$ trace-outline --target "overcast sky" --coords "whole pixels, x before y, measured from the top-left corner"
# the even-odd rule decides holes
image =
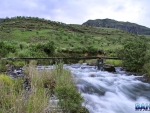
[[[55,21],[59,21],[64,23],[73,24],[81,24],[86,21],[90,19],[102,19],[107,18],[114,19],[120,21],[127,21],[150,27],[150,0],[0,0],[0,18],[10,17],[19,16],[27,16],[43,18]]]

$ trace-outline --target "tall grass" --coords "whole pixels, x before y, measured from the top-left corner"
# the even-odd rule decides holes
[[[80,112],[81,113],[86,113],[87,111],[82,106],[83,98],[82,98],[80,93],[78,93],[77,89],[76,89],[72,80],[70,71],[63,69],[63,68],[62,64],[58,65],[56,65],[54,69],[50,70],[37,70],[35,65],[29,64],[29,66],[26,66],[24,72],[25,76],[23,80],[22,78],[14,79],[13,79],[6,75],[0,75],[0,113],[57,113],[57,108],[60,110],[59,108],[63,109],[63,112],[67,112],[76,113]],[[55,110],[54,110],[49,101],[51,93],[54,93],[59,100],[58,105]],[[29,91],[25,90],[23,86],[24,80],[28,80],[29,85],[31,89]]]
[[[44,79],[46,79],[44,75],[44,71],[43,73],[38,73],[37,70],[32,67],[27,68],[31,84],[31,90],[29,91],[24,90],[23,85],[23,80],[20,78],[16,79],[12,79],[9,77],[5,75],[0,75],[0,92],[1,90],[0,97],[0,113],[44,113],[45,108],[46,108],[49,101],[49,96],[47,95],[45,90],[43,86]]]

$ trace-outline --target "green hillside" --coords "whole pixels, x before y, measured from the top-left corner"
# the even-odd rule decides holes
[[[84,23],[83,24],[83,25],[92,26],[98,27],[113,28],[120,29],[131,33],[143,35],[150,35],[150,28],[147,28],[147,27],[136,24],[135,23],[127,22],[118,21],[110,19],[98,19],[94,20],[89,20]]]
[[[117,29],[113,28],[94,27],[90,26],[83,25],[67,24],[33,17],[15,17],[11,18],[7,18],[3,20],[0,24],[0,57],[39,57],[46,57],[55,56],[66,57],[71,56],[75,57],[84,56],[104,56],[102,55],[113,57],[118,57],[122,59],[125,67],[130,70],[135,71],[145,71],[150,74],[149,68],[150,66],[149,60],[150,56],[149,51],[150,36],[146,35],[136,35],[132,33]],[[118,63],[113,61],[113,64]],[[72,62],[74,61],[69,61]]]
[[[124,31],[112,28],[105,28],[93,27],[82,25],[72,25],[74,24],[68,25],[60,22],[56,22],[48,20],[38,18],[30,17],[15,17],[13,18],[9,18],[2,20],[4,21],[0,23],[0,39],[1,41],[5,41],[16,44],[14,46],[18,46],[18,50],[16,51],[20,51],[19,48],[20,48],[20,44],[29,49],[31,45],[38,44],[44,44],[49,41],[53,41],[55,45],[56,49],[55,48],[55,53],[81,53],[83,56],[83,53],[87,51],[93,53],[91,54],[96,54],[97,52],[104,53],[107,55],[114,56],[116,55],[115,52],[122,47],[122,43],[128,38],[134,38],[139,36]]]

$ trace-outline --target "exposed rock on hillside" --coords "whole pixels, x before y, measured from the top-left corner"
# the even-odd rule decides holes
[[[138,34],[142,35],[140,34],[146,35],[150,35],[150,28],[148,28],[144,26],[139,25],[134,23],[126,22],[118,21],[110,19],[98,19],[94,20],[89,20],[86,22],[82,24],[84,25],[91,26],[100,27],[111,28],[115,28],[123,30],[134,34]]]

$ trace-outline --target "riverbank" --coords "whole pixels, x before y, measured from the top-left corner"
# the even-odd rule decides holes
[[[22,78],[12,79],[8,76],[4,75],[0,75],[0,88],[1,92],[0,99],[0,112],[14,112],[18,113],[22,112],[29,113],[53,112],[57,112],[57,110],[60,112],[69,112],[74,113],[78,112],[83,113],[89,112],[82,106],[83,99],[81,95],[76,88],[71,75],[70,71],[63,69],[63,68],[62,64],[56,65],[55,65],[53,69],[43,70],[37,70],[35,66],[31,64],[29,64],[29,66],[24,67],[24,76],[22,80]],[[54,96],[55,94],[56,99],[59,100],[55,105],[56,106],[51,106],[51,104],[50,97]],[[25,89],[23,85],[25,80],[30,88],[26,89]]]

